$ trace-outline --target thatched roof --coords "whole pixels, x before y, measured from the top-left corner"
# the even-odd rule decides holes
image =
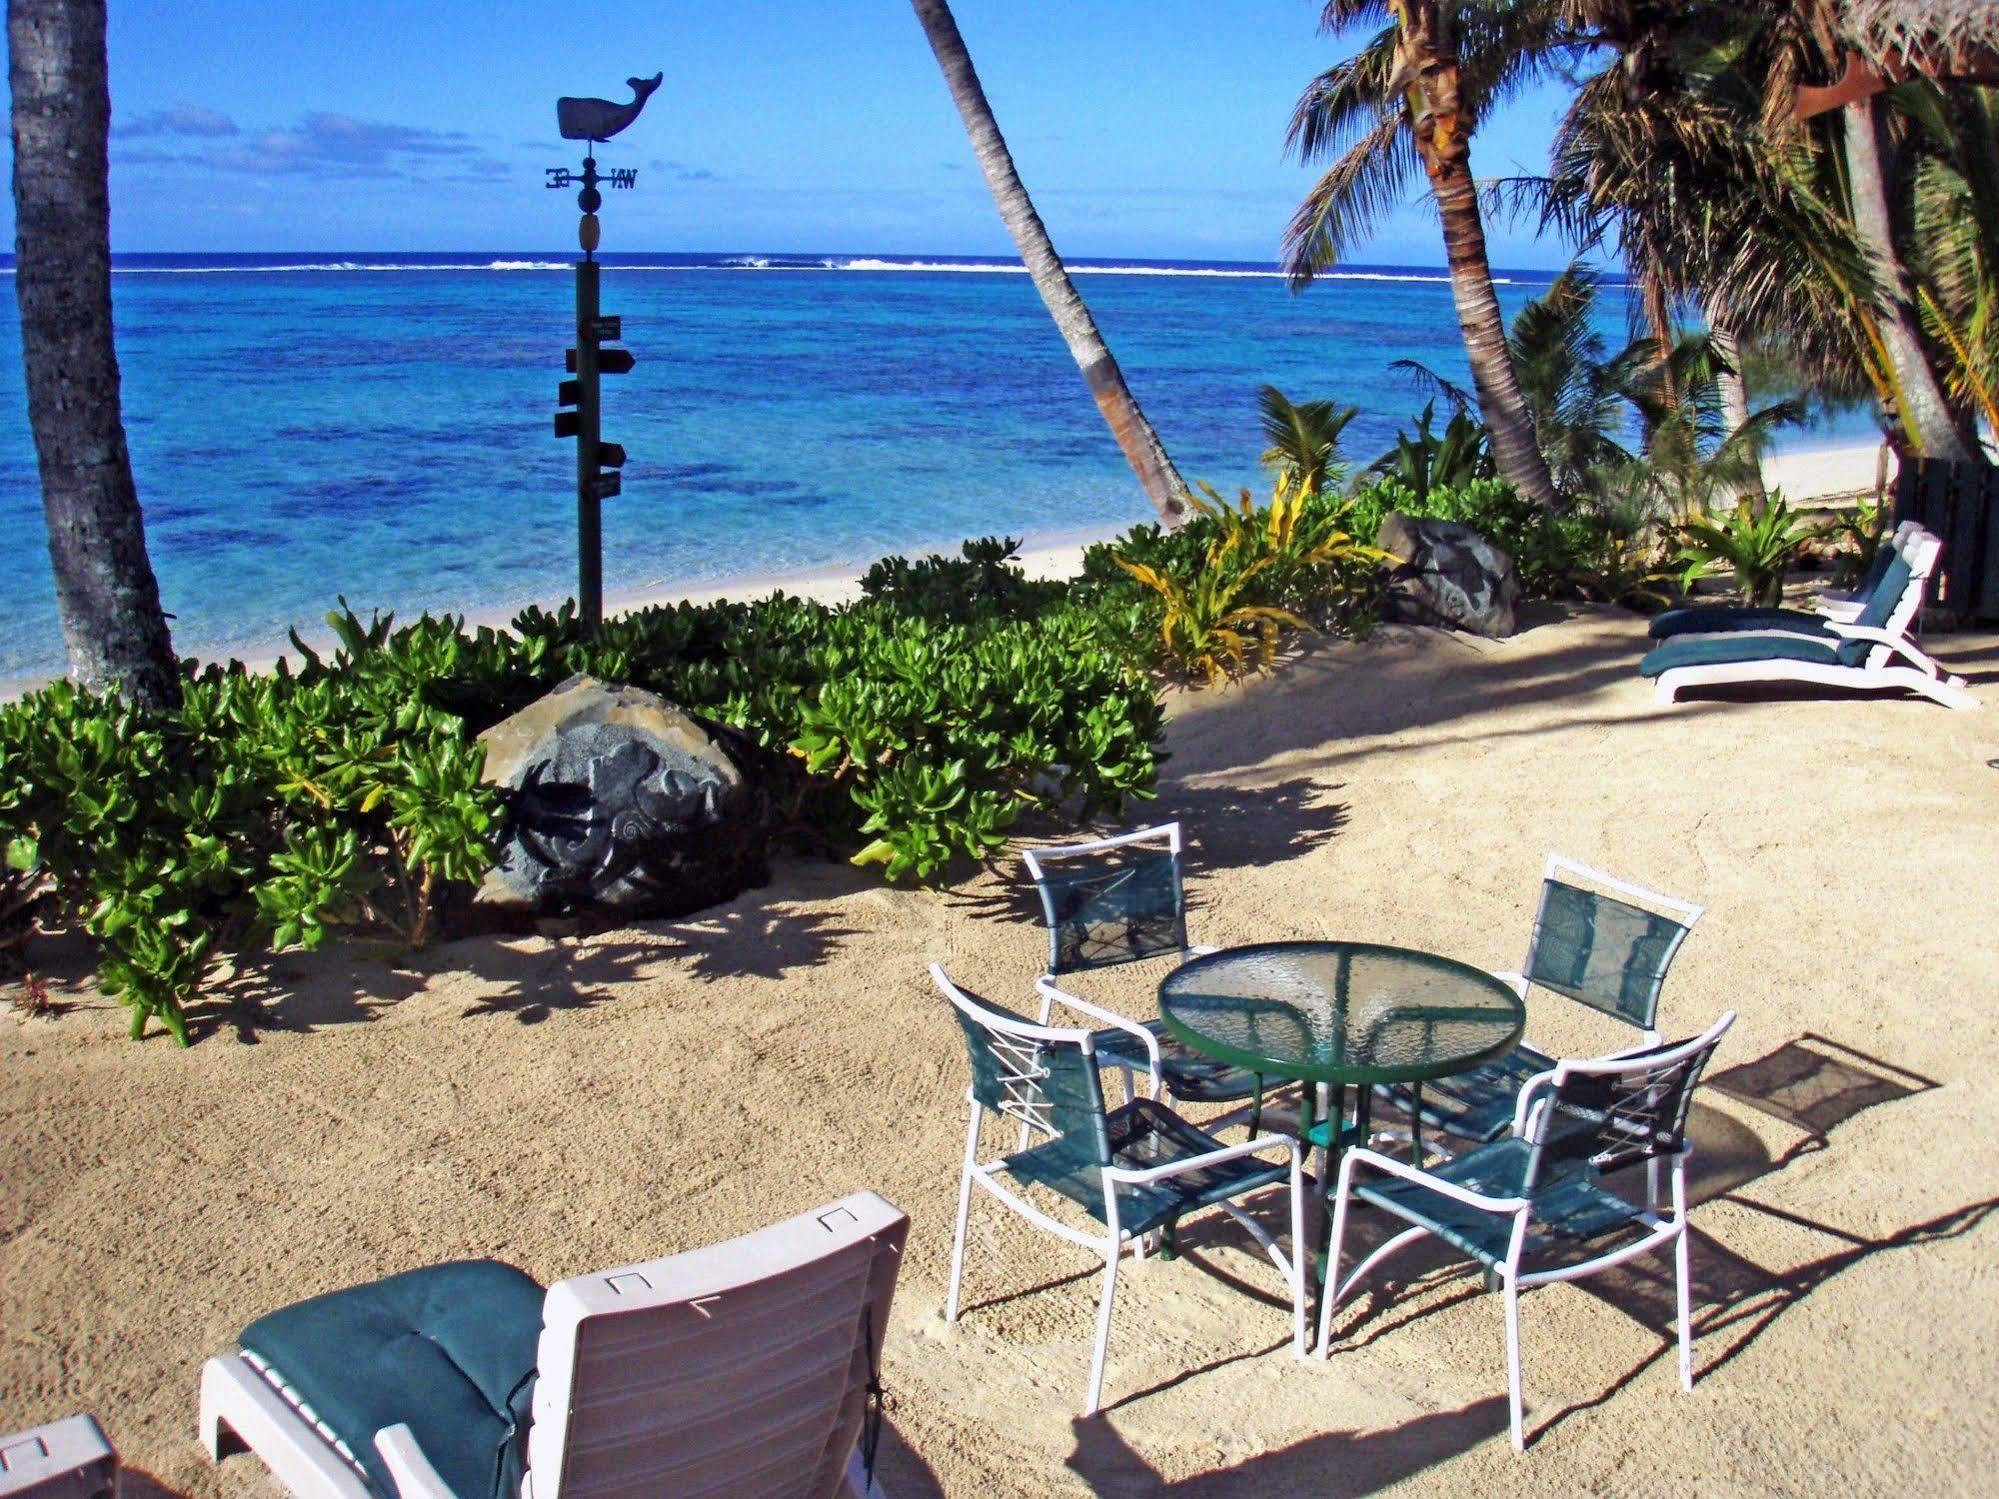
[[[1868,62],[1885,71],[1906,75],[1949,76],[1986,71],[1999,56],[1999,0],[1835,0],[1840,31]]]
[[[1999,0],[1832,0],[1831,9],[1841,38],[1849,49],[1843,76],[1826,85],[1798,87],[1796,107],[1798,118],[1807,118],[1879,92],[1890,84],[1917,76],[1999,84]]]

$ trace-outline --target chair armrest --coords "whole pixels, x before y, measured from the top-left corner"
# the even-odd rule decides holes
[[[1491,976],[1507,984],[1520,998],[1525,999],[1529,986],[1529,981],[1525,975],[1515,971],[1492,971]]]
[[[1272,1149],[1282,1149],[1289,1158],[1297,1158],[1300,1146],[1298,1141],[1288,1136],[1270,1135],[1151,1168],[1141,1169],[1104,1167],[1104,1174],[1108,1179],[1123,1184],[1144,1184],[1199,1169],[1225,1163]]]
[[[1850,623],[1856,620],[1864,610],[1866,600],[1840,591],[1828,590],[1816,604],[1816,611],[1829,622]]]
[[[1512,1128],[1514,1135],[1525,1136],[1536,1095],[1552,1085],[1555,1075],[1553,1069],[1535,1074],[1527,1079],[1516,1095],[1516,1105]],[[1638,1047],[1631,1050],[1641,1050],[1646,1048]]]
[[[436,1471],[416,1441],[410,1427],[403,1422],[376,1432],[374,1444],[395,1483],[400,1499],[458,1499]]]
[[[1124,1016],[1087,1002],[1062,990],[1045,976],[1036,983],[1037,992],[1042,998],[1042,1024],[1047,1024],[1054,1008],[1059,1005],[1075,1013],[1098,1021],[1107,1027],[1125,1032],[1139,1039],[1145,1047],[1155,1092],[1159,1086],[1161,1074],[1161,1053],[1157,1037],[1146,1027]]]
[[[1184,951],[1189,958],[1211,956],[1223,950],[1219,947],[1203,944],[1190,944]]]
[[[1518,1213],[1530,1205],[1527,1199],[1492,1197],[1441,1179],[1416,1167],[1364,1147],[1353,1147],[1347,1151],[1342,1163],[1342,1175],[1349,1178],[1356,1167],[1366,1166],[1385,1174],[1404,1179],[1465,1205],[1497,1215]]]
[[[1903,636],[1880,628],[1828,621],[1827,628],[1843,639],[1871,643],[1886,647],[1906,658],[1921,670],[1933,677],[1943,677],[1942,668]]]

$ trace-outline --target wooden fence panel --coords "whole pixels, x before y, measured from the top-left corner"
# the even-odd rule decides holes
[[[1894,520],[1915,520],[1939,536],[1945,544],[1939,567],[1930,584],[1929,606],[1961,620],[1999,618],[1999,471],[1989,467],[1924,460],[1902,464],[1896,480]]]

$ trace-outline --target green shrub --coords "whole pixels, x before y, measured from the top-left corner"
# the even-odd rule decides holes
[[[1760,516],[1746,497],[1719,519],[1702,515],[1682,523],[1683,544],[1677,560],[1684,565],[1684,581],[1689,587],[1697,578],[1730,571],[1750,606],[1773,607],[1781,604],[1786,572],[1820,533],[1819,526],[1793,512],[1778,492]]]
[[[474,736],[577,671],[646,688],[749,735],[788,836],[899,878],[935,879],[956,856],[989,857],[1028,809],[1087,818],[1151,793],[1164,711],[1134,653],[1130,604],[1103,599],[1094,607],[1027,580],[1009,564],[1010,542],[968,543],[963,561],[887,562],[870,573],[869,598],[843,609],[790,598],[653,608],[607,620],[596,641],[585,639],[573,608],[523,611],[508,633],[426,616],[409,625],[332,614],[338,649],[324,657],[295,640],[302,666],[254,676],[237,664],[190,674],[180,709],[155,715],[60,682],[0,710],[0,833],[14,889],[51,885],[59,911],[82,926],[97,948],[103,989],[131,1007],[134,1036],[155,1017],[185,1045],[188,1012],[221,965],[266,948],[313,947],[338,926],[380,929],[416,947],[431,939],[447,898],[466,894],[491,866],[502,795],[480,779],[485,752]]]

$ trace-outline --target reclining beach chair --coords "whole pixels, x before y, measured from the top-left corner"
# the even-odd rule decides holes
[[[1545,863],[1541,898],[1522,971],[1496,973],[1526,1000],[1538,990],[1576,1002],[1640,1033],[1621,1050],[1657,1044],[1656,1020],[1663,983],[1681,946],[1704,912],[1703,907],[1611,877],[1555,853]],[[1461,1142],[1486,1143],[1505,1135],[1513,1124],[1522,1087],[1557,1064],[1554,1055],[1525,1041],[1507,1056],[1472,1070],[1414,1087],[1402,1084],[1378,1086],[1376,1093],[1410,1116],[1419,1159],[1422,1127],[1429,1126]]]
[[[1916,521],[1903,521],[1878,546],[1869,569],[1850,591],[1828,589],[1821,594],[1813,611],[1721,605],[1692,606],[1667,610],[1654,617],[1647,628],[1654,639],[1669,639],[1682,634],[1794,628],[1815,632],[1826,622],[1857,623],[1897,555],[1903,555],[1911,539],[1924,529]],[[1914,575],[1917,606],[1939,553],[1930,553],[1922,570]]]
[[[1675,1254],[1681,1387],[1692,1389],[1690,1278],[1686,1188],[1686,1124],[1695,1085],[1735,1016],[1731,1010],[1696,1039],[1596,1061],[1560,1061],[1521,1090],[1512,1134],[1427,1171],[1364,1147],[1347,1151],[1341,1164],[1318,1341],[1319,1357],[1329,1354],[1332,1310],[1371,1269],[1396,1250],[1426,1236],[1439,1238],[1480,1265],[1505,1298],[1511,1444],[1524,1451],[1518,1297],[1524,1289],[1583,1277],[1670,1246]],[[1343,1282],[1338,1277],[1350,1207],[1357,1200],[1410,1224],[1367,1255]],[[1651,1176],[1662,1159],[1671,1166],[1671,1210],[1638,1205],[1600,1185],[1603,1175],[1643,1162]]]
[[[1655,679],[1657,701],[1670,704],[1686,689],[1738,683],[1793,682],[1861,690],[1894,688],[1913,691],[1953,709],[1977,707],[1962,678],[1947,674],[1906,636],[1920,609],[1926,580],[1941,553],[1941,541],[1920,528],[1905,539],[1858,617],[1850,623],[1805,616],[1806,622],[1743,630],[1690,631],[1670,638],[1642,658],[1640,674]]]
[[[1120,1069],[1127,1099],[1135,1098],[1135,1073],[1148,1073],[1154,1098],[1162,1085],[1178,1101],[1205,1103],[1232,1102],[1259,1096],[1260,1080],[1253,1074],[1187,1048],[1155,1021],[1139,1022],[1086,1002],[1065,990],[1058,981],[1074,974],[1161,957],[1179,962],[1215,949],[1190,945],[1186,925],[1180,824],[1171,822],[1100,840],[1023,852],[1023,862],[1040,895],[1047,922],[1050,948],[1047,972],[1038,984],[1041,1025],[1051,1025],[1057,1007],[1095,1022],[1094,1053],[1100,1063]]]
[[[0,1499],[117,1499],[118,1459],[97,1422],[85,1413],[0,1438]]]
[[[541,1288],[520,1270],[489,1260],[450,1262],[316,1297],[261,1318],[243,1331],[239,1352],[208,1360],[201,1379],[200,1432],[214,1458],[246,1445],[298,1499],[570,1499],[617,1496],[778,1495],[825,1499],[845,1486],[868,1493],[856,1438],[873,1451],[875,1372],[909,1220],[876,1193],[862,1192],[726,1243]]]
[[[1104,1278],[1084,1416],[1099,1410],[1119,1260],[1127,1246],[1140,1249],[1146,1235],[1211,1206],[1230,1214],[1261,1245],[1283,1277],[1293,1303],[1293,1352],[1305,1354],[1306,1263],[1301,1153],[1297,1140],[1274,1134],[1229,1147],[1152,1098],[1137,1097],[1110,1111],[1105,1104],[1093,1032],[1040,1026],[962,990],[934,963],[929,972],[956,1015],[970,1054],[969,1118],[953,1244],[945,1320],[957,1321],[973,1185],[977,1185],[1032,1224],[1104,1257]],[[1285,1256],[1265,1229],[1237,1206],[1236,1199],[1287,1183],[1293,1252]],[[982,1126],[987,1114],[1040,1140],[987,1163],[979,1160]],[[1004,1175],[1021,1189],[1041,1189],[1066,1199],[1100,1226],[1094,1234],[1062,1222],[998,1179]]]

